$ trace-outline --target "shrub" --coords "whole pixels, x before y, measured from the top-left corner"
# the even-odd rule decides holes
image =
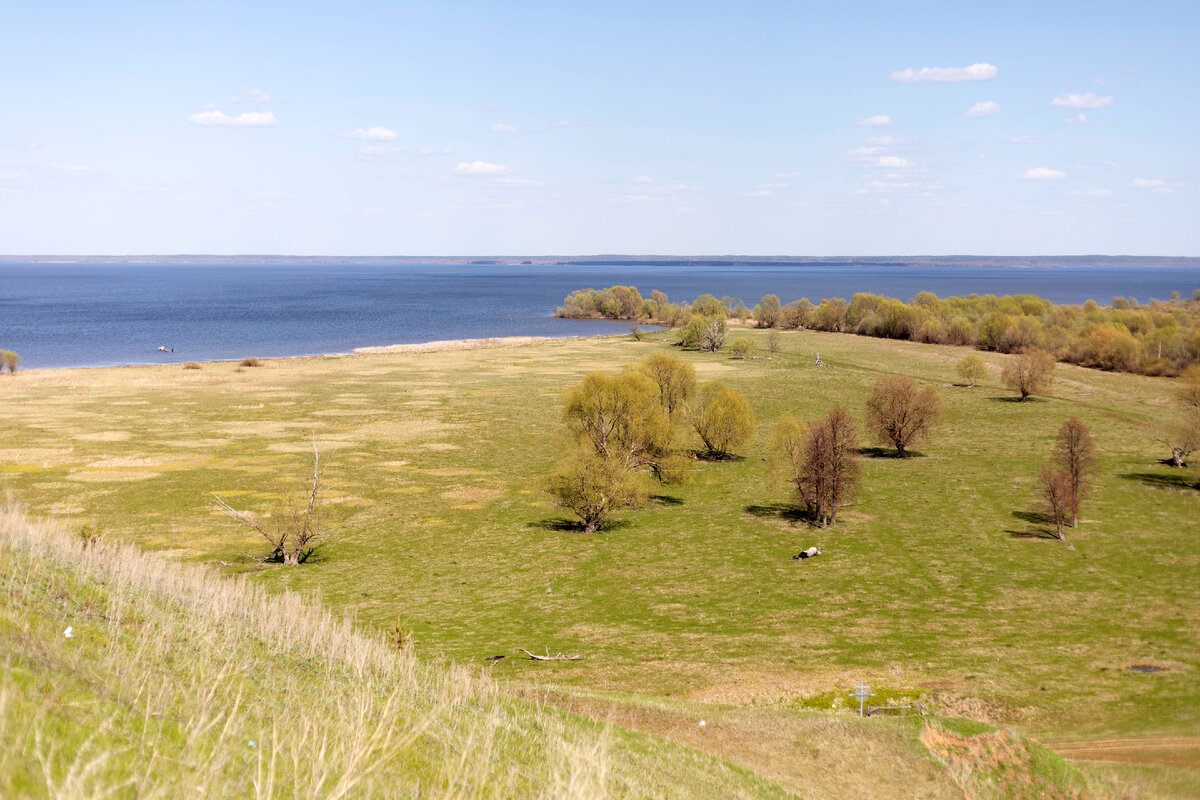
[[[754,340],[747,336],[739,336],[733,338],[730,343],[730,349],[731,357],[737,359],[751,359],[755,357],[756,347]]]
[[[262,363],[260,359],[256,357],[249,357],[242,359],[239,363],[239,367],[258,367],[262,365]]]
[[[965,385],[973,387],[985,377],[987,373],[987,368],[985,363],[978,355],[970,354],[961,359],[956,366],[956,371],[960,379]]]
[[[614,511],[638,505],[645,500],[647,493],[639,476],[620,458],[606,456],[585,445],[551,478],[547,488],[557,504],[579,517],[586,532],[595,532]]]
[[[189,370],[201,370],[201,365],[197,362],[192,361],[184,364],[182,369]]]
[[[17,367],[23,359],[16,352],[5,350],[0,350],[0,372],[7,368],[11,374],[15,374]]]
[[[1030,395],[1047,393],[1052,385],[1055,362],[1053,356],[1038,348],[1034,347],[1024,349],[1007,363],[1002,371],[1002,379],[1006,386],[1020,394],[1019,401],[1025,401]]]

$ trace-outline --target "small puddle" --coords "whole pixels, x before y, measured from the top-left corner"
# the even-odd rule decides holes
[[[1165,671],[1165,668],[1160,666],[1141,664],[1132,665],[1127,668],[1128,670],[1141,673],[1159,673]]]

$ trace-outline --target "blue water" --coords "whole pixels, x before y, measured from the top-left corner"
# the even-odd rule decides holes
[[[574,336],[625,332],[627,323],[559,320],[550,316],[569,291],[623,284],[666,291],[673,300],[692,299],[703,292],[743,299],[751,308],[762,295],[775,292],[786,302],[804,296],[812,300],[864,291],[909,299],[924,290],[947,295],[1033,293],[1061,303],[1109,302],[1114,295],[1166,299],[1175,290],[1188,297],[1200,284],[1200,269],[1189,267],[1072,266],[1051,268],[875,266],[632,266],[628,265],[534,266],[374,264],[40,264],[0,263],[0,348],[20,352],[25,368],[159,363],[345,352],[360,346],[511,335]],[[159,354],[157,346],[174,347],[174,353]]]

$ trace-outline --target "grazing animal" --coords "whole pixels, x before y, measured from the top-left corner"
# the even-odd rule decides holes
[[[793,560],[804,560],[815,557],[820,554],[820,550],[815,546],[807,549],[794,556],[793,555]]]

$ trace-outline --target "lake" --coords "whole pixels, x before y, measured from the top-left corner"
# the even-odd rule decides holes
[[[550,315],[575,288],[635,285],[646,295],[658,288],[678,302],[706,293],[743,299],[750,308],[766,293],[778,294],[785,303],[803,296],[813,301],[865,291],[909,300],[924,289],[939,295],[1031,293],[1060,303],[1109,302],[1115,296],[1168,299],[1174,290],[1188,297],[1200,284],[1200,269],[1193,267],[1102,266],[1032,267],[856,266],[645,266],[592,264],[565,266],[273,263],[268,264],[0,263],[0,348],[20,352],[25,368],[117,365],[307,355],[350,351],[357,347],[436,340],[521,335],[558,337],[625,333],[628,323],[560,320]],[[175,348],[173,353],[158,353],[159,345]]]

